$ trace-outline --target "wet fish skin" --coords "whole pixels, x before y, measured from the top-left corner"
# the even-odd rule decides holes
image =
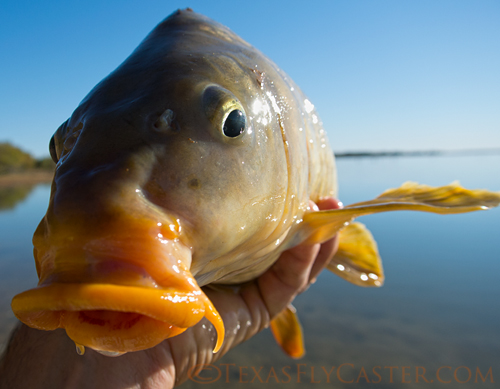
[[[252,251],[261,251],[283,237],[283,231],[293,226],[293,217],[299,218],[307,209],[309,199],[336,195],[335,171],[332,152],[312,104],[305,106],[306,99],[297,86],[272,62],[225,27],[193,12],[179,11],[157,26],[125,62],[92,90],[76,110],[65,127],[55,134],[56,149],[76,131],[81,131],[73,148],[63,156],[55,178],[57,186],[54,212],[64,216],[63,225],[77,219],[82,223],[89,219],[89,212],[94,214],[87,229],[96,227],[93,220],[98,219],[101,226],[116,216],[107,215],[110,206],[145,209],[140,193],[151,203],[182,221],[186,245],[193,249],[191,271],[201,285],[221,280],[218,263],[247,261],[252,264],[259,259],[251,255]],[[218,123],[210,122],[203,101],[203,94],[210,85],[224,88],[227,95],[239,101],[247,114],[249,131],[236,140],[222,137]],[[157,131],[154,124],[166,109],[175,113],[175,130]],[[250,274],[225,278],[230,282],[252,278],[267,267],[275,258],[271,258]],[[253,244],[235,252],[234,248],[250,240]],[[241,270],[234,266],[223,271],[233,273]],[[131,193],[130,198],[119,197],[125,192]]]

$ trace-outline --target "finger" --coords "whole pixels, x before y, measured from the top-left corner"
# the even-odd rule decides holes
[[[313,245],[302,245],[286,251],[282,254],[276,263],[257,280],[261,295],[266,305],[271,317],[273,317],[289,304],[298,293],[305,288],[309,281],[309,276],[310,272],[320,248],[319,244]]]
[[[299,291],[303,290],[307,285],[309,281],[309,275],[313,264],[319,252],[320,244],[310,245],[301,244],[282,253],[279,259],[270,269],[277,281],[283,284],[281,290],[282,291],[289,294],[295,294]],[[319,211],[319,209],[313,201],[309,201],[309,208],[313,211]]]
[[[284,307],[290,303],[297,294],[303,292],[308,286],[317,276],[333,256],[338,246],[336,237],[322,244],[308,245],[300,245],[284,252],[273,266],[257,280],[263,297],[270,313],[271,317],[280,312]],[[326,198],[318,201],[318,207],[311,201],[310,208],[315,211],[329,209],[337,209],[342,207],[342,203],[333,198]]]

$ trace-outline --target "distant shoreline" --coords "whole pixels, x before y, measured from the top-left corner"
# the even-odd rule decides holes
[[[475,149],[453,150],[436,150],[414,151],[378,151],[380,152],[362,151],[336,152],[335,155],[336,158],[360,158],[367,157],[371,158],[382,157],[412,157],[417,156],[417,157],[440,156],[475,156],[496,155],[500,155],[500,148],[492,148],[490,149]]]
[[[475,149],[453,150],[436,150],[414,151],[359,151],[335,152],[335,157],[339,159],[344,158],[369,158],[392,157],[406,157],[463,156],[477,156],[500,155],[500,148],[492,148],[490,149]],[[29,170],[0,174],[0,188],[3,187],[29,185],[34,185],[44,183],[51,183],[54,173],[52,170],[42,169],[29,169]]]
[[[51,183],[54,173],[51,171],[40,169],[30,169],[30,170],[8,173],[4,174],[0,174],[0,187],[16,186],[29,185],[33,185],[43,183]]]

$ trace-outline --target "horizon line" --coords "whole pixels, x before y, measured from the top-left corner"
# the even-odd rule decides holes
[[[466,149],[444,150],[396,150],[374,151],[363,150],[353,151],[340,151],[334,152],[335,158],[375,157],[399,157],[422,156],[467,156],[490,155],[495,155],[500,154],[500,147],[498,148],[474,148]]]

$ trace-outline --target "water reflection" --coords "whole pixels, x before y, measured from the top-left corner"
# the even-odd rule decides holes
[[[33,247],[31,241],[33,233],[44,214],[47,208],[51,185],[47,184],[31,185],[23,184],[4,186],[0,187],[2,209],[0,211],[0,353],[9,333],[17,321],[10,308],[10,301],[14,295],[27,289],[36,286],[37,280],[36,271],[33,258]]]
[[[0,187],[0,211],[12,209],[19,203],[25,200],[28,196],[33,190],[35,186],[33,185],[18,185],[16,186],[12,186]]]

